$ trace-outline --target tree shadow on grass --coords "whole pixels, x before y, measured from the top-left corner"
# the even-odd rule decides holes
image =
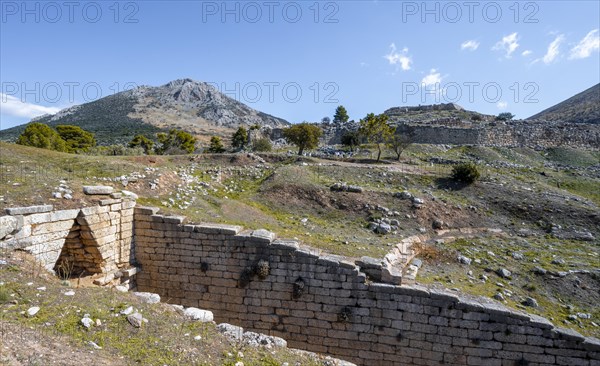
[[[441,177],[443,178],[439,178],[435,179],[435,183],[438,189],[447,189],[453,191],[459,191],[465,188],[470,186],[471,184],[465,182],[459,181],[457,181],[451,178],[447,177]]]

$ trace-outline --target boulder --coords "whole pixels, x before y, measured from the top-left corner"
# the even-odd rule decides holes
[[[284,339],[277,337],[272,336],[268,336],[264,334],[252,332],[246,332],[242,334],[242,339],[245,344],[249,346],[254,347],[264,346],[268,348],[273,347],[287,347],[287,343]]]
[[[152,304],[159,303],[161,299],[159,295],[155,293],[145,292],[133,292],[133,295],[137,296],[141,301],[145,303]]]
[[[530,307],[537,307],[539,306],[537,301],[534,298],[528,297],[521,303],[524,305]]]
[[[397,192],[393,194],[394,197],[406,200],[414,198],[413,197],[413,196],[410,192],[406,191],[401,191],[403,192]]]
[[[459,263],[467,265],[471,265],[472,261],[473,260],[465,256],[461,255],[459,255],[457,259]]]
[[[128,315],[127,318],[128,322],[133,326],[137,328],[140,328],[142,324],[143,320],[143,317],[141,313],[135,312],[135,313]]]
[[[192,320],[202,322],[209,322],[213,321],[214,317],[212,312],[207,310],[204,310],[193,307],[189,307],[184,310],[184,316]]]
[[[231,340],[241,340],[244,333],[244,331],[242,327],[241,327],[226,323],[222,323],[217,325],[217,330]]]
[[[508,270],[504,268],[498,268],[500,269],[496,270],[496,273],[499,277],[507,279],[511,277],[512,275],[512,273]]]
[[[378,234],[382,234],[384,235],[389,233],[390,231],[391,233],[391,226],[388,224],[384,223],[380,223],[375,229],[374,231]]]
[[[363,188],[359,186],[353,185],[348,185],[347,187],[347,191],[353,193],[361,193],[363,192]]]

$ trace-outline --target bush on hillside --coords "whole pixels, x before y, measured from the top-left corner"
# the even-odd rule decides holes
[[[471,184],[478,180],[480,178],[480,174],[477,167],[474,163],[460,163],[462,164],[455,165],[452,170],[452,179],[456,181]]]

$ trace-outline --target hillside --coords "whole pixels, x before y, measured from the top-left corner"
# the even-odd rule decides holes
[[[95,101],[63,110],[53,115],[47,115],[32,120],[53,126],[64,124],[77,125],[94,133],[99,144],[106,145],[129,142],[136,134],[152,135],[158,132],[172,128],[180,128],[196,135],[202,140],[214,135],[228,136],[233,130],[242,125],[248,126],[257,125],[274,127],[288,125],[287,121],[253,109],[221,93],[215,88],[207,83],[194,81],[190,79],[179,79],[158,87],[143,86],[99,99]],[[0,140],[14,141],[26,126],[24,125],[0,131]]]
[[[402,162],[388,161],[375,165],[362,153],[347,161],[289,157],[285,154],[205,154],[194,156],[141,156],[133,157],[77,156],[16,145],[0,143],[0,164],[4,173],[0,178],[0,208],[37,204],[53,204],[56,210],[88,206],[82,185],[108,184],[137,193],[139,205],[160,207],[165,214],[186,216],[189,223],[212,222],[242,226],[252,230],[265,229],[275,232],[282,238],[296,238],[305,244],[329,253],[355,258],[366,256],[383,259],[395,243],[415,235],[424,235],[429,238],[417,251],[421,266],[416,281],[421,284],[453,288],[460,292],[497,299],[504,304],[521,310],[527,297],[535,299],[539,307],[527,307],[527,311],[549,318],[556,324],[590,335],[599,336],[600,310],[598,306],[598,245],[600,234],[600,169],[598,152],[559,148],[543,150],[477,147],[449,147],[414,144],[404,153]],[[475,161],[481,170],[482,180],[471,186],[456,185],[448,179],[453,164],[460,161]],[[363,189],[359,192],[339,192],[330,188],[340,181]],[[494,271],[502,267],[513,273],[510,280],[500,277]],[[386,234],[375,232],[378,223],[389,223]],[[71,191],[73,198],[54,198],[54,193]],[[468,264],[457,261],[460,255],[473,261]],[[477,232],[477,228],[489,228],[495,231]]]
[[[564,101],[528,118],[528,120],[540,120],[555,121],[575,123],[585,123],[600,124],[600,83]]]

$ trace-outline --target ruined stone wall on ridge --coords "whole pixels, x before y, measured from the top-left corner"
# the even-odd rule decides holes
[[[429,144],[472,145],[499,147],[527,147],[534,148],[569,147],[596,150],[600,149],[600,124],[585,124],[527,121],[512,121],[504,123],[488,124],[479,126],[474,124],[469,128],[451,126],[442,124],[399,124],[399,133],[409,135],[414,143]],[[322,125],[324,132],[320,142],[327,145],[340,144],[342,135],[350,130],[356,130],[358,124],[345,126],[331,125]]]
[[[593,338],[586,338],[573,331],[557,328],[544,318],[509,309],[492,300],[460,297],[455,294],[417,286],[395,285],[371,282],[356,264],[340,256],[322,255],[317,250],[302,248],[296,241],[276,240],[274,234],[264,230],[244,231],[241,227],[210,224],[198,225],[183,225],[184,218],[158,215],[156,208],[136,207],[134,218],[135,256],[141,269],[137,276],[138,290],[158,293],[167,302],[213,310],[217,321],[232,323],[251,330],[284,338],[292,347],[333,355],[361,365],[573,365],[600,366],[600,340]]]

